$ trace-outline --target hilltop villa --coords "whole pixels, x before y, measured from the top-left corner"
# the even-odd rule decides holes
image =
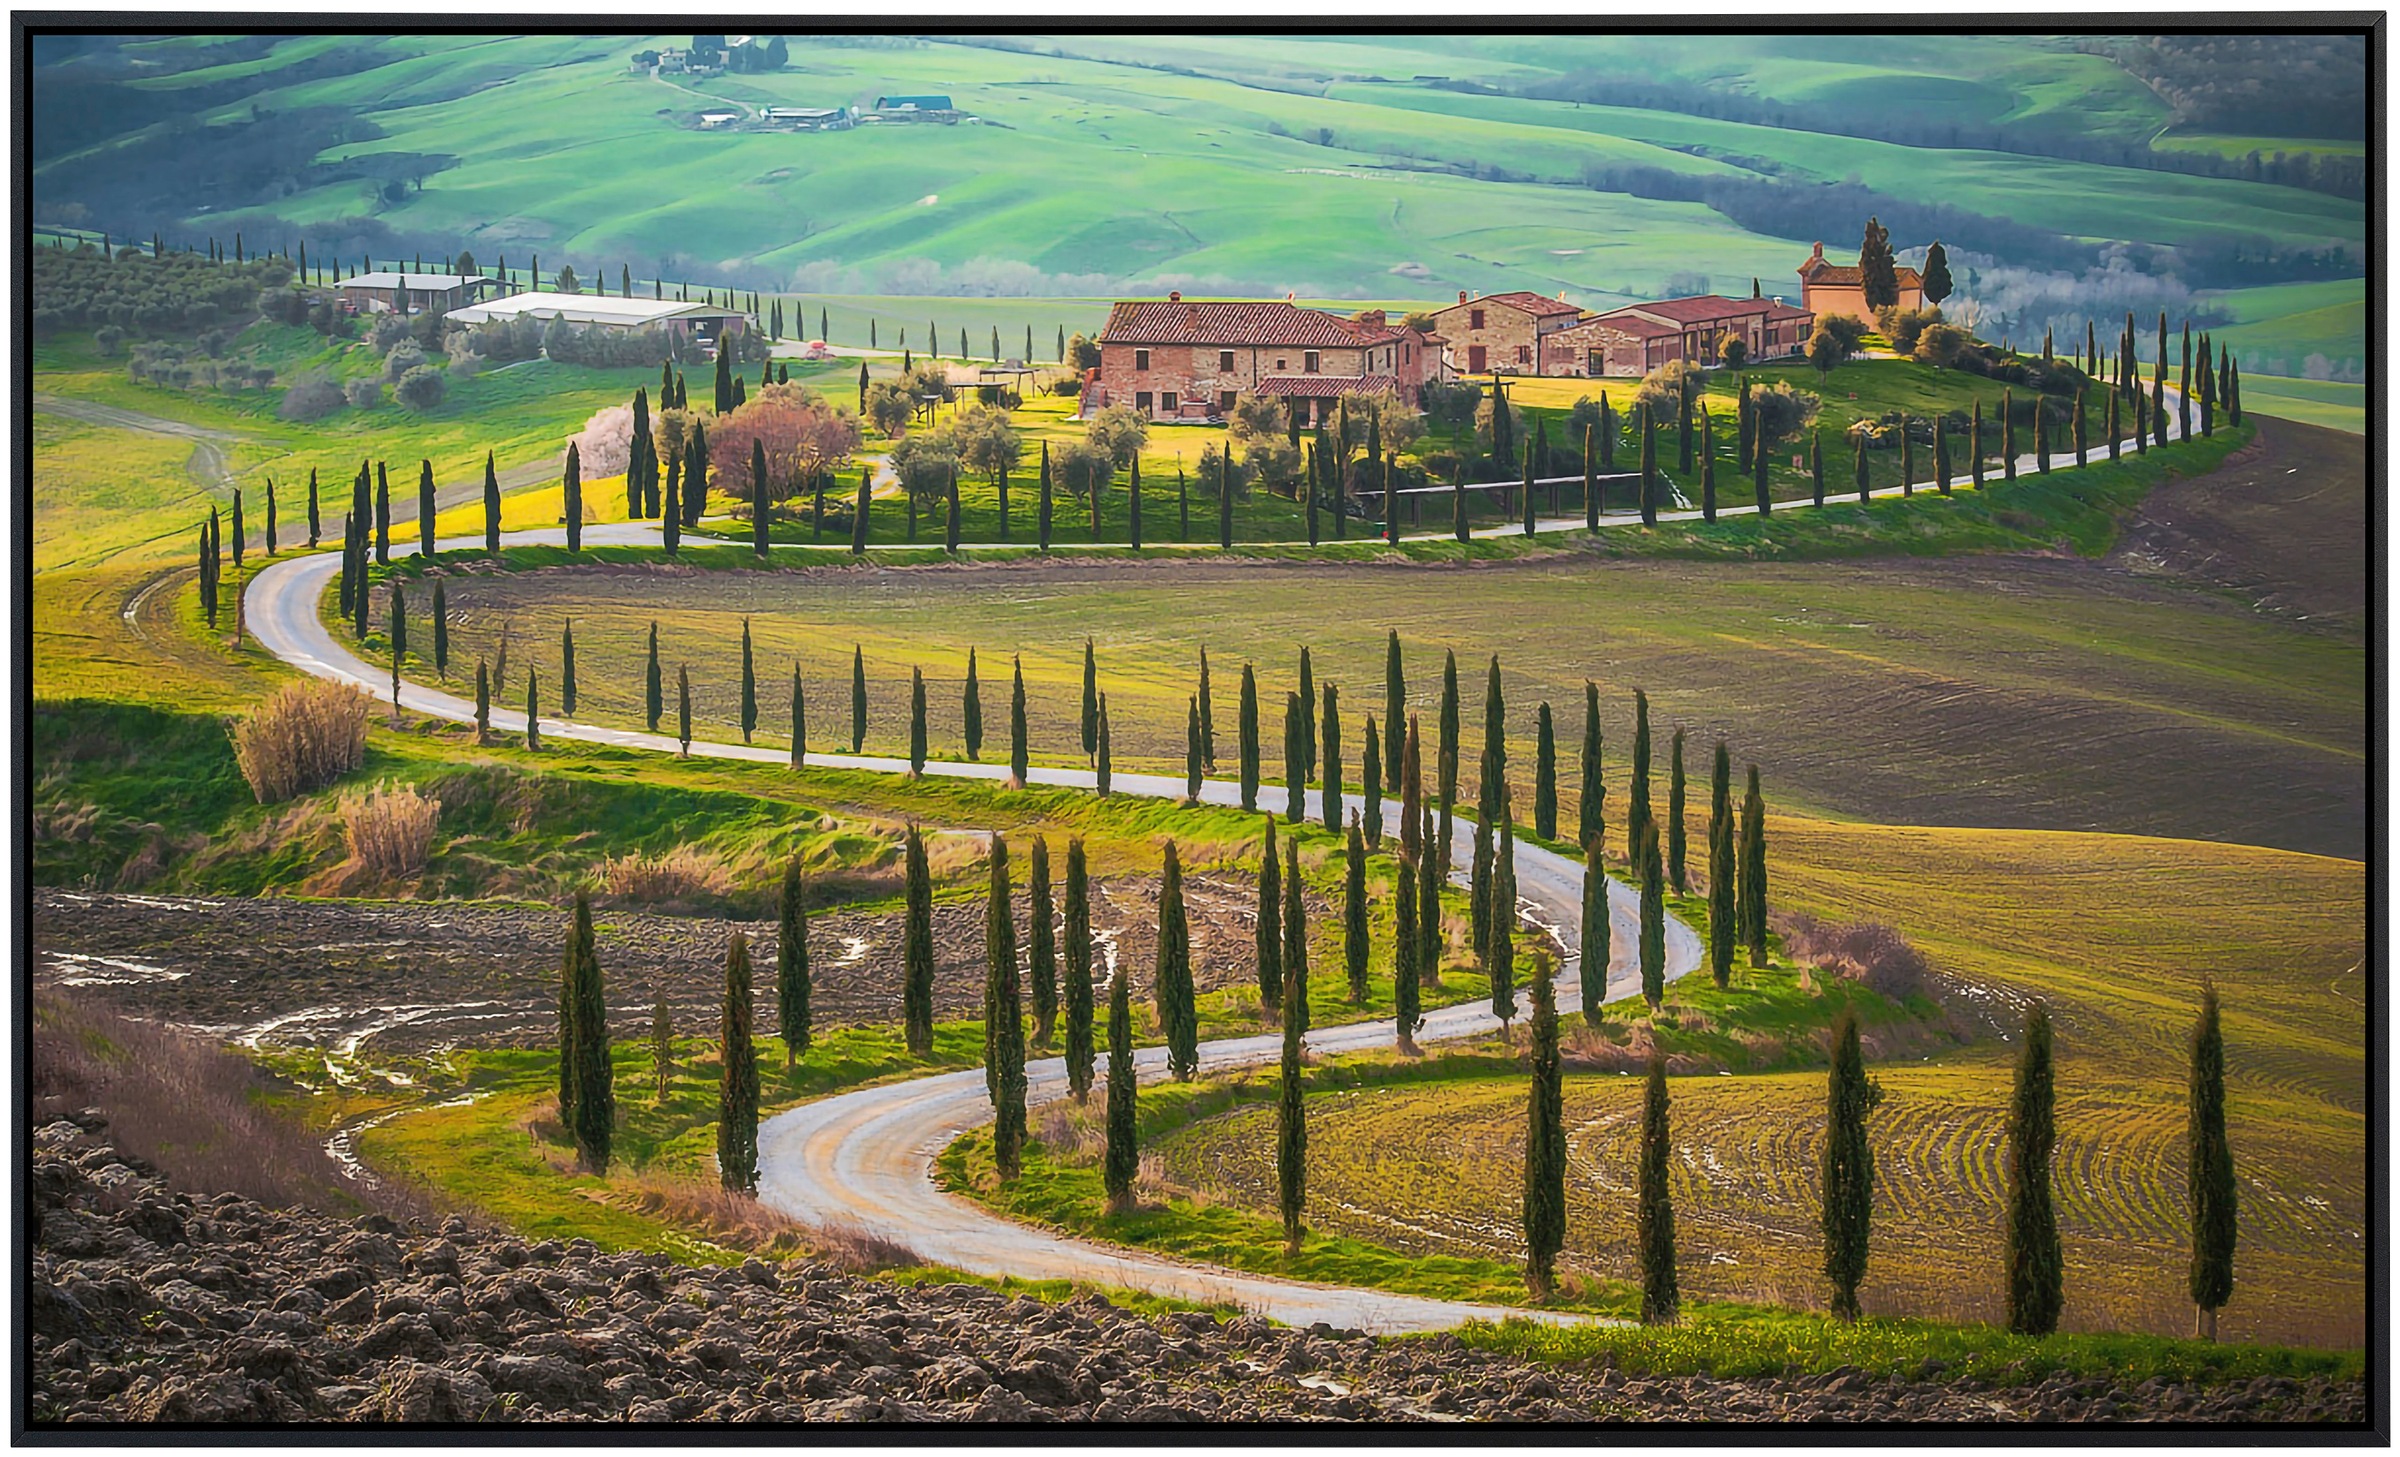
[[[1816,314],[1848,316],[1871,328],[1875,325],[1874,311],[1865,305],[1862,272],[1858,266],[1827,263],[1822,242],[1816,242],[1811,257],[1797,270],[1802,286],[1802,307]],[[1924,307],[1923,278],[1917,269],[1900,265],[1895,269],[1898,288],[1897,308],[1905,312]]]
[[[1178,291],[1163,301],[1118,301],[1099,338],[1102,363],[1087,373],[1079,406],[1083,413],[1122,404],[1153,420],[1197,422],[1220,418],[1240,393],[1286,398],[1302,426],[1322,423],[1342,397],[1391,393],[1414,406],[1421,386],[1440,376],[1441,338],[1387,322],[1383,310],[1369,309],[1349,318],[1285,301],[1184,301]]]

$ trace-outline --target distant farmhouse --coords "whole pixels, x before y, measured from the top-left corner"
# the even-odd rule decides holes
[[[380,271],[357,274],[341,281],[337,290],[344,303],[355,313],[397,312],[404,314],[432,313],[437,316],[448,315],[490,293],[506,292],[501,280],[479,276]]]
[[[814,131],[845,130],[857,125],[858,115],[854,109],[846,107],[824,108],[768,107],[760,115],[765,126],[783,130]]]
[[[1828,263],[1824,256],[1824,244],[1817,241],[1810,259],[1797,270],[1802,284],[1802,307],[1820,315],[1840,315],[1850,317],[1872,328],[1875,324],[1874,312],[1865,304],[1862,271],[1857,265],[1844,266]],[[1901,265],[1895,269],[1898,287],[1897,309],[1911,311],[1924,308],[1923,279],[1918,269]]]
[[[1350,318],[1284,301],[1186,301],[1176,292],[1163,301],[1117,302],[1098,340],[1103,360],[1087,377],[1079,408],[1083,413],[1122,404],[1155,421],[1220,419],[1240,393],[1285,398],[1302,426],[1325,423],[1341,398],[1391,393],[1413,406],[1423,385],[1440,377],[1440,340],[1435,335],[1389,324],[1382,310],[1366,310]]]
[[[1567,302],[1523,291],[1480,296],[1460,292],[1457,303],[1434,314],[1435,333],[1446,343],[1444,365],[1451,374],[1515,373],[1570,377],[1639,375],[1678,359],[1714,366],[1728,338],[1740,338],[1751,360],[1793,356],[1802,349],[1817,316],[1810,309],[1767,298],[1734,299],[1709,294],[1635,305],[1592,315]]]
[[[737,311],[704,303],[636,299],[614,296],[532,291],[449,311],[451,322],[475,325],[529,318],[542,321],[562,320],[579,326],[629,330],[657,327],[674,339],[713,350],[718,340],[738,337],[750,327],[747,317]]]
[[[877,97],[870,119],[881,122],[934,122],[955,125],[964,115],[954,107],[951,97],[945,94],[890,95]]]

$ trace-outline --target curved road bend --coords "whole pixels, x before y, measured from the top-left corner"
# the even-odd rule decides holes
[[[1380,1331],[1436,1329],[1519,1311],[1252,1276],[1121,1250],[1016,1224],[933,1187],[931,1161],[952,1139],[992,1118],[979,1069],[831,1096],[771,1118],[761,1128],[761,1199],[804,1223],[851,1226],[902,1244],[925,1258],[982,1274],[1085,1280],[1196,1301],[1232,1303],[1285,1321]],[[300,670],[388,696],[390,677],[347,651],[320,620],[316,606],[340,562],[332,553],[278,559],[248,584],[245,620],[264,646]],[[1564,943],[1557,988],[1562,1005],[1575,1006],[1580,988],[1581,864],[1535,845],[1519,845],[1520,913]],[[1630,887],[1610,882],[1611,995],[1625,995],[1637,984],[1638,899]],[[1280,1036],[1267,1033],[1206,1043],[1200,1049],[1203,1068],[1218,1070],[1270,1063],[1280,1056]],[[673,753],[679,745],[669,736],[543,719],[547,736]],[[1420,1041],[1474,1036],[1498,1025],[1485,1004],[1470,1002],[1429,1012]],[[1320,1028],[1307,1037],[1312,1050],[1328,1052],[1385,1046],[1395,1035],[1389,1020]],[[400,702],[409,711],[464,722],[474,719],[472,702],[403,679]],[[1686,924],[1668,920],[1667,975],[1678,978],[1702,963],[1702,944]],[[1112,775],[1115,792],[1178,799],[1183,780],[1159,775]],[[788,761],[784,750],[694,740],[694,755],[772,763]],[[1029,1101],[1064,1095],[1064,1063],[1053,1057],[1029,1065]],[[906,762],[894,758],[811,753],[811,765],[903,774]],[[928,762],[927,774],[999,781],[1007,772],[1001,765]],[[621,525],[586,528],[594,545],[655,540],[651,528]],[[1036,767],[1033,782],[1088,789],[1095,779],[1088,769]],[[1153,1080],[1166,1075],[1163,1047],[1137,1052],[1138,1075]],[[1211,779],[1201,797],[1211,804],[1238,804],[1238,784]],[[493,708],[495,731],[523,732],[523,712]],[[527,532],[507,537],[512,544],[557,543],[562,532]],[[1461,835],[1452,846],[1459,867],[1471,856],[1471,838]],[[1398,804],[1386,801],[1386,828],[1397,834]],[[1280,805],[1281,794],[1264,789],[1264,804]],[[1308,792],[1312,819],[1321,801]]]

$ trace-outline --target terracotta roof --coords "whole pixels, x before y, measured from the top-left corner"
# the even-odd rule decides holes
[[[1767,318],[1771,321],[1778,321],[1795,318],[1807,318],[1814,317],[1814,311],[1805,308],[1792,306],[1778,300],[1769,302],[1773,305],[1767,312]]]
[[[1691,324],[1771,313],[1775,305],[1774,301],[1761,298],[1739,299],[1703,295],[1632,305],[1615,312],[1619,314],[1636,314],[1658,318],[1680,324]]]
[[[1124,301],[1115,304],[1100,337],[1103,344],[1172,344],[1352,348],[1387,342],[1401,337],[1399,329],[1355,324],[1331,313],[1278,301]]]
[[[1324,397],[1350,395],[1368,395],[1399,392],[1399,382],[1395,377],[1386,375],[1345,376],[1299,374],[1266,376],[1259,381],[1257,393],[1268,396]]]
[[[1560,315],[1576,315],[1582,312],[1577,306],[1527,291],[1510,291],[1470,299],[1450,308],[1496,304],[1511,307],[1537,317],[1552,317]]]
[[[1862,269],[1854,265],[1836,265],[1824,262],[1821,257],[1813,257],[1796,271],[1804,282],[1820,286],[1860,286],[1863,282]],[[1898,287],[1902,288],[1921,287],[1923,278],[1917,269],[1899,265],[1895,270]]]
[[[1622,312],[1582,320],[1543,337],[1547,339],[1556,339],[1594,329],[1601,328],[1639,338],[1649,338],[1681,333],[1679,326],[1659,322]]]

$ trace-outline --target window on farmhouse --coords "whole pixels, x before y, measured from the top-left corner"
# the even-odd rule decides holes
[[[1530,362],[1531,352],[1529,345],[1519,344],[1517,348],[1517,361],[1521,364]]]
[[[1164,412],[1173,413],[1178,410],[1178,392],[1163,392],[1161,399],[1161,407]]]
[[[1147,371],[1150,367],[1150,351],[1143,349],[1137,349],[1134,356],[1135,362],[1134,366],[1137,371]]]
[[[1284,357],[1278,357],[1275,362],[1275,368],[1279,371],[1283,371],[1288,370],[1288,359]]]
[[[1218,405],[1220,412],[1229,412],[1234,408],[1238,392],[1231,390],[1225,390],[1220,392],[1218,399]]]
[[[1320,353],[1316,351],[1304,351],[1304,363],[1303,368],[1306,373],[1318,373],[1320,369]]]
[[[1472,309],[1470,313],[1470,330],[1482,330],[1485,326],[1485,315],[1482,309]]]
[[[1224,371],[1231,371],[1234,367],[1234,351],[1230,350],[1219,351],[1219,370]]]
[[[1152,409],[1153,401],[1153,394],[1148,391],[1137,391],[1135,395],[1135,405],[1137,410],[1146,412]]]

